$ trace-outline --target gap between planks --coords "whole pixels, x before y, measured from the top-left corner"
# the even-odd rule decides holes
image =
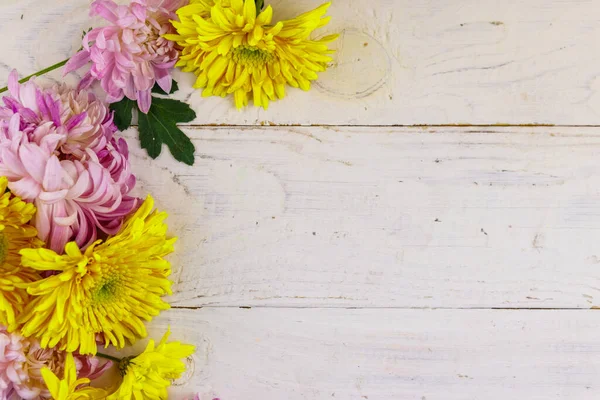
[[[288,127],[317,128],[424,128],[516,128],[600,128],[600,125],[584,125],[586,124],[577,125],[529,124],[415,124],[411,125],[401,124],[278,124],[265,121],[261,121],[264,123],[254,124],[178,124],[178,126],[188,128],[199,128],[203,129],[208,128],[284,128]],[[137,128],[137,123],[130,126]]]
[[[287,305],[283,306],[273,305],[245,306],[231,305],[206,305],[204,306],[171,306],[171,309],[186,310],[197,310],[205,308],[224,309],[312,309],[327,310],[331,309],[336,310],[453,310],[460,311],[481,310],[504,311],[587,311],[594,312],[600,309],[595,307],[589,308],[568,307],[564,308],[552,307],[545,308],[527,307],[439,307],[406,307],[384,306],[357,306],[353,307],[345,306],[291,306]]]

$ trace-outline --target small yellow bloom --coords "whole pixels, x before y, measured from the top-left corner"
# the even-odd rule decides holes
[[[118,400],[143,399],[158,400],[167,399],[167,389],[171,384],[171,380],[179,378],[186,368],[182,360],[193,354],[195,350],[194,346],[174,342],[166,343],[170,333],[168,330],[157,347],[151,339],[144,352],[136,357],[132,358],[126,358],[121,361],[120,368],[123,380],[118,390],[109,396],[108,400]]]
[[[10,332],[16,328],[16,317],[22,312],[24,307],[29,302],[29,297],[22,285],[39,279],[38,274],[34,271],[21,266],[19,250],[26,248],[38,248],[43,244],[37,237],[37,232],[35,228],[28,224],[35,213],[35,206],[26,202],[6,191],[8,182],[6,177],[0,177],[0,324],[6,326]]]
[[[88,386],[80,387],[80,385],[87,385],[91,381],[87,378],[77,379],[77,374],[75,362],[72,353],[68,353],[66,357],[63,380],[60,380],[48,367],[43,367],[41,370],[42,377],[50,392],[53,400],[92,400],[96,399],[101,400],[106,399],[108,394],[105,390]]]
[[[272,24],[273,9],[269,5],[258,16],[254,0],[192,0],[190,5],[180,8],[177,12],[180,21],[172,21],[178,34],[166,34],[165,38],[176,42],[183,50],[176,66],[181,66],[183,71],[193,72],[198,76],[194,88],[204,88],[202,96],[222,96],[233,94],[238,108],[246,106],[251,95],[255,106],[268,107],[269,101],[285,97],[285,84],[308,91],[312,81],[317,79],[317,72],[325,71],[328,63],[332,61],[327,44],[336,39],[338,35],[330,35],[318,40],[310,40],[310,35],[316,29],[326,25],[330,18],[324,16],[331,3],[324,4],[312,11],[303,14],[293,19]]]
[[[153,211],[154,200],[149,196],[136,213],[127,220],[119,233],[103,242],[99,240],[89,247],[82,253],[75,242],[67,243],[64,256],[47,249],[29,249],[21,251],[23,265],[38,270],[56,270],[60,273],[27,285],[32,300],[21,315],[22,335],[39,339],[42,347],[57,347],[61,350],[71,352],[78,350],[82,354],[97,354],[96,340],[101,339],[105,344],[121,348],[147,335],[144,321],[149,321],[161,311],[170,308],[160,297],[171,293],[171,283],[167,278],[171,272],[171,266],[163,257],[172,252],[175,239],[167,239],[166,213]]]

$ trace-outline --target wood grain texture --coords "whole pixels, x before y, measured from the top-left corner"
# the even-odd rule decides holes
[[[599,394],[600,350],[597,337],[600,313],[592,311],[420,310],[252,309],[206,308],[198,310],[171,310],[153,324],[156,337],[162,335],[167,324],[172,326],[174,336],[199,345],[194,360],[194,373],[184,385],[172,387],[172,398],[181,399],[196,392],[203,394],[202,400],[218,397],[224,400],[273,399],[300,400],[463,400],[469,399],[502,400],[510,399],[545,400],[568,399],[587,400],[597,399]]]
[[[170,398],[181,399],[200,393],[201,399],[244,400],[507,400],[598,399],[600,313],[586,309],[600,306],[600,252],[597,239],[600,222],[600,128],[550,127],[392,127],[388,125],[434,124],[525,124],[600,125],[599,71],[600,4],[593,0],[462,0],[450,2],[439,0],[336,0],[331,8],[332,24],[322,33],[341,32],[336,61],[309,94],[292,89],[287,100],[272,104],[268,111],[252,108],[237,112],[230,99],[204,98],[190,88],[194,77],[176,72],[181,89],[176,97],[189,101],[199,116],[191,125],[348,125],[344,127],[186,127],[196,146],[196,167],[176,163],[164,148],[160,159],[151,161],[139,147],[134,129],[126,131],[140,195],[153,194],[158,207],[169,212],[170,231],[180,238],[173,256],[175,293],[170,300],[175,306],[150,324],[151,335],[158,340],[170,325],[173,338],[198,346],[189,373],[172,387]],[[0,83],[14,67],[24,76],[70,56],[80,47],[81,31],[100,23],[87,17],[90,0],[0,0]],[[287,18],[318,5],[320,0],[273,0],[277,18]],[[59,70],[42,80],[61,80]],[[75,85],[78,76],[70,74],[66,81]]]
[[[597,230],[600,223],[600,130],[593,128],[500,128],[481,130],[470,128],[295,128],[222,129],[187,129],[198,151],[196,167],[175,164],[168,153],[153,162],[135,148],[132,153],[141,193],[153,193],[160,206],[171,213],[172,231],[181,237],[174,260],[178,282],[172,302],[179,306],[399,307],[468,308],[490,307],[507,308],[588,308],[599,305],[600,263]]]
[[[600,56],[596,48],[600,31],[599,17],[600,5],[596,0],[534,0],[530,1],[462,0],[458,1],[428,0],[417,1],[403,0],[337,0],[331,8],[332,22],[322,33],[339,32],[343,35],[337,46],[340,50],[332,67],[309,94],[293,89],[286,100],[274,103],[268,111],[251,107],[242,112],[235,111],[231,99],[204,98],[190,88],[194,80],[193,75],[177,73],[182,89],[177,97],[190,101],[197,113],[196,124],[320,124],[337,125],[480,124],[600,124]],[[100,22],[87,17],[89,0],[63,0],[48,2],[29,0],[3,0],[0,4],[0,34],[4,39],[0,64],[0,82],[4,82],[13,67],[25,75],[70,56],[79,48],[81,31]],[[287,18],[317,6],[323,0],[271,1],[276,10],[275,18]],[[61,73],[55,72],[50,78],[58,79]],[[67,78],[73,84],[75,75]]]

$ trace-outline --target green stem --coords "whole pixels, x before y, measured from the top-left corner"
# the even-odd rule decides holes
[[[23,83],[28,81],[30,79],[35,76],[40,76],[63,66],[70,60],[68,59],[62,61],[44,69],[19,80],[19,83]],[[8,90],[8,86],[0,89],[0,93],[2,93]]]
[[[97,351],[96,356],[107,359],[113,361],[117,363],[120,363],[122,360],[120,358],[112,356],[98,352]]]

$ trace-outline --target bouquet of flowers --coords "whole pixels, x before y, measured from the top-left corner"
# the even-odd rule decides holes
[[[331,60],[327,43],[335,39],[334,35],[315,40],[308,38],[313,31],[329,22],[325,16],[329,3],[289,21],[272,22],[272,8],[254,0],[152,0],[133,0],[127,5],[118,5],[110,0],[95,0],[91,5],[91,15],[101,16],[108,24],[86,32],[80,52],[35,76],[66,64],[65,74],[80,68],[88,68],[76,89],[62,84],[45,88],[27,77],[19,81],[15,70],[10,74],[0,110],[0,346],[0,399],[167,399],[167,387],[185,371],[185,359],[195,353],[192,345],[168,341],[168,331],[158,344],[150,340],[145,350],[137,355],[121,357],[119,351],[147,336],[146,323],[171,306],[163,298],[171,293],[171,264],[164,258],[173,251],[176,239],[167,236],[166,213],[155,210],[152,196],[141,199],[131,194],[137,181],[129,160],[128,143],[117,134],[131,125],[133,116],[137,113],[141,145],[153,158],[159,155],[164,142],[177,160],[193,165],[195,148],[176,123],[193,121],[195,114],[187,104],[165,97],[178,89],[170,74],[176,65],[197,75],[196,87],[203,88],[203,96],[234,96],[236,107],[245,107],[251,98],[256,106],[268,107],[269,101],[285,97],[286,85],[306,90]],[[111,368],[117,369],[121,378],[107,387],[94,387],[92,381]],[[106,95],[96,96],[90,89],[97,82]]]

